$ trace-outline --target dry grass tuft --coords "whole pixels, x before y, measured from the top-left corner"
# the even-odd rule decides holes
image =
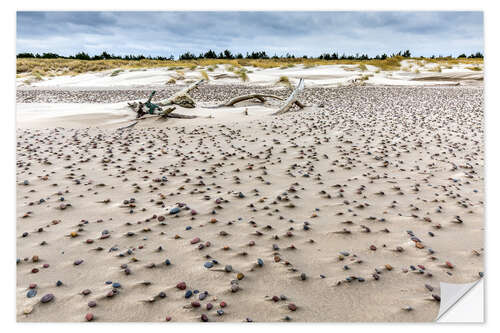
[[[474,71],[482,71],[483,69],[478,65],[475,66],[465,67],[466,69]]]
[[[206,80],[207,81],[209,81],[209,77],[206,71],[205,70],[201,70],[200,73],[202,78]]]
[[[287,86],[288,88],[292,88],[291,82],[290,81],[288,77],[286,76],[280,76],[279,80],[275,83],[280,84],[282,84]]]
[[[125,70],[119,69],[117,70],[115,70],[109,75],[113,77],[118,75]]]
[[[368,70],[367,66],[363,63],[361,64],[359,64],[358,67],[362,72],[363,70],[363,72]]]
[[[439,65],[436,66],[427,70],[430,72],[440,72],[438,73],[442,72],[441,66]]]

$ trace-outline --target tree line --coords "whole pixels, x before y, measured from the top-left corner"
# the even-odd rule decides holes
[[[303,59],[340,60],[369,60],[378,59],[383,60],[389,57],[399,56],[407,58],[411,57],[411,50],[401,51],[388,55],[384,53],[371,58],[366,54],[358,54],[352,55],[340,54],[336,52],[332,53],[324,53],[317,57],[309,57],[305,55],[297,57],[289,53],[281,56],[275,55],[269,57],[265,51],[252,52],[245,55],[241,53],[234,54],[228,49],[218,53],[210,49],[210,50],[197,56],[189,51],[179,55],[178,60],[214,59]],[[170,55],[169,57],[157,56],[154,57],[141,55],[128,55],[122,56],[111,54],[105,51],[98,55],[90,56],[88,53],[82,52],[69,56],[62,56],[55,53],[44,53],[40,54],[26,53],[18,53],[16,58],[63,59],[94,60],[106,60],[110,59],[127,60],[141,60],[145,59],[152,60],[175,60],[174,56]],[[481,52],[477,52],[469,55],[461,54],[456,58],[485,58]],[[433,55],[428,58],[443,58],[443,55]],[[450,54],[449,58],[453,58]]]

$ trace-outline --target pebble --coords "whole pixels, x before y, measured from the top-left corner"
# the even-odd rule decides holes
[[[179,207],[176,207],[172,208],[169,212],[170,215],[176,214],[180,212],[180,208]]]
[[[54,295],[49,293],[50,294],[46,294],[40,299],[41,303],[46,303],[50,302],[54,299]]]

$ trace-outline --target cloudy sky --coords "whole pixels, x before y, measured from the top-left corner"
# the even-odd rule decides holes
[[[325,52],[345,54],[366,53],[371,56],[408,49],[416,56],[469,54],[478,51],[483,52],[483,12],[405,12],[17,12],[17,52],[52,52],[67,56],[82,51],[94,55],[105,51],[119,55],[134,54],[161,56],[178,55],[188,51],[197,55],[210,49],[218,52],[229,48],[233,53],[262,50],[271,55],[283,55],[288,52],[300,56],[304,55],[315,56]]]

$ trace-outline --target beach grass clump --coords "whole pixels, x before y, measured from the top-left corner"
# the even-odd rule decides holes
[[[431,68],[428,69],[429,72],[437,72],[441,73],[442,71],[442,69],[440,65],[436,65],[438,66],[435,66]]]
[[[276,83],[278,84],[282,84],[290,88],[292,88],[291,82],[290,81],[288,77],[286,76],[280,76],[280,77]]]
[[[112,77],[119,75],[120,73],[124,71],[125,70],[119,69],[118,70],[114,70],[110,75]]]
[[[247,82],[249,79],[248,74],[247,76],[247,71],[243,68],[239,70],[234,73],[237,74],[243,82]]]
[[[480,66],[476,65],[477,66],[473,66],[465,67],[466,69],[474,71],[482,71],[482,68]]]
[[[397,56],[393,57],[392,57],[384,59],[380,59],[368,60],[367,63],[378,68],[383,71],[390,71],[399,70],[401,66],[401,60],[404,58]]]
[[[359,80],[364,81],[365,81],[369,80],[369,78],[374,76],[374,74],[364,74],[366,75],[361,75],[361,78],[360,76]]]
[[[367,66],[363,63],[362,63],[358,65],[358,67],[362,72],[363,70],[363,72],[368,70]]]
[[[209,81],[209,77],[206,71],[205,70],[201,70],[200,72],[201,76],[204,80]]]
[[[177,81],[173,78],[171,78],[165,83],[168,84],[175,84],[176,82]]]

